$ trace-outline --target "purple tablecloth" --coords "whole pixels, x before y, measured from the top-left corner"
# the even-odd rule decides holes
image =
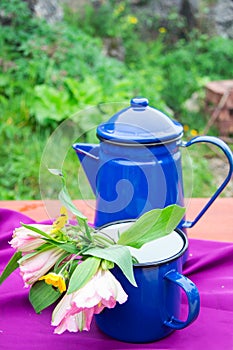
[[[173,333],[168,337],[157,342],[145,344],[132,344],[120,342],[109,338],[99,331],[94,322],[90,332],[76,333],[65,332],[62,336],[53,334],[53,328],[50,324],[51,320],[52,307],[45,310],[39,315],[35,313],[28,299],[28,289],[24,288],[22,280],[17,269],[0,287],[0,350],[28,350],[39,349],[48,350],[101,349],[181,349],[190,350],[204,348],[215,350],[233,350],[233,244],[209,241],[196,240],[190,239],[189,250],[189,258],[185,265],[184,272],[198,287],[201,299],[201,310],[198,319],[187,328]],[[19,213],[5,209],[0,209],[0,274],[14,251],[8,243],[11,237],[13,228],[20,226],[20,222],[33,223],[31,219]],[[184,301],[183,312],[187,312]]]

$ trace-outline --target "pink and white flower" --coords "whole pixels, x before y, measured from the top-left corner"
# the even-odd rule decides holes
[[[20,273],[25,283],[25,286],[31,285],[44,275],[54,266],[57,261],[64,253],[64,251],[56,247],[45,251],[39,252],[36,254],[19,262]]]
[[[65,295],[53,311],[52,320],[52,325],[57,326],[54,332],[60,334],[67,330],[71,332],[76,332],[84,330],[89,330],[93,316],[100,313],[105,307],[110,308],[115,308],[116,302],[125,303],[128,297],[121,285],[109,270],[99,269],[89,282],[77,291],[70,294],[65,294]]]
[[[45,242],[40,234],[22,226],[23,227],[16,228],[13,233],[13,237],[9,244],[18,251],[24,252],[24,253],[33,251],[43,244]],[[44,232],[49,234],[53,227],[52,225],[35,224],[31,224],[31,226],[39,229]]]

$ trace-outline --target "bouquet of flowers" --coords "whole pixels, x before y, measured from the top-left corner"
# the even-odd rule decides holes
[[[67,330],[73,332],[89,330],[94,314],[100,313],[105,307],[114,308],[117,302],[121,304],[127,301],[128,297],[118,280],[112,274],[111,269],[116,265],[120,268],[130,283],[137,288],[133,270],[133,264],[138,261],[130,254],[129,246],[139,249],[144,244],[171,233],[176,227],[184,215],[185,209],[176,205],[171,205],[163,209],[154,209],[144,214],[122,233],[118,235],[118,240],[114,239],[103,231],[88,224],[88,220],[74,205],[67,190],[64,176],[59,170],[50,168],[50,172],[61,177],[62,181],[62,188],[59,194],[59,198],[62,204],[60,215],[52,225],[33,224],[29,225],[21,223],[21,227],[15,229],[10,244],[16,251],[0,276],[0,284],[18,267],[26,287],[30,287],[29,299],[37,314],[57,301],[57,303],[52,314],[52,325],[56,327],[54,332],[60,334]],[[76,218],[75,222],[69,222],[68,211],[72,213]]]

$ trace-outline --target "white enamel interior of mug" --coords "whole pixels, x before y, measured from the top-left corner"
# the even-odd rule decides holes
[[[130,251],[132,256],[133,256],[137,259],[139,263],[147,263],[151,262],[155,263],[164,260],[169,259],[175,256],[181,252],[184,247],[185,242],[179,234],[178,232],[174,231],[173,232],[165,236],[152,241],[145,244],[139,249],[131,247],[128,247]],[[118,239],[118,232],[121,233],[125,231],[129,227],[132,225],[132,222],[127,222],[125,223],[121,223],[113,224],[101,229],[101,231],[105,233],[110,236],[117,241]]]

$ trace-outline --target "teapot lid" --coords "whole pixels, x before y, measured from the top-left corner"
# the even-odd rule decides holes
[[[166,115],[160,111],[148,105],[149,104],[147,99],[142,97],[136,97],[131,100],[131,106],[120,111],[114,115],[106,122],[100,124],[97,128],[97,137],[114,143],[140,143],[144,144],[153,143],[163,143],[180,138],[183,134],[183,128],[181,124],[171,119]]]

